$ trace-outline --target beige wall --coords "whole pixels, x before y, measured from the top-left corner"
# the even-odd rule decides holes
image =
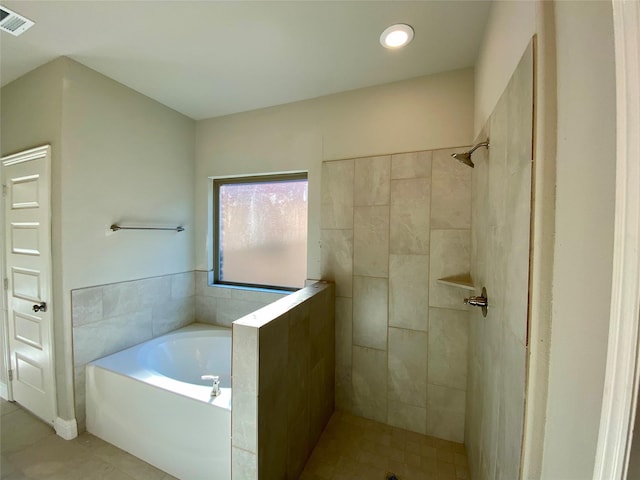
[[[635,421],[633,429],[633,435],[631,448],[629,456],[629,462],[627,478],[631,479],[640,477],[640,415],[636,414]]]
[[[211,243],[207,231],[207,213],[208,177],[301,170],[309,170],[309,186],[308,278],[320,278],[320,167],[323,160],[432,149],[470,144],[472,133],[473,93],[473,70],[465,69],[381,86],[362,89],[281,106],[197,122],[196,147],[196,267],[203,270],[208,269],[207,246]]]
[[[70,60],[65,59],[61,173],[62,275],[64,336],[68,342],[63,350],[65,358],[71,357],[71,290],[92,286],[188,271],[193,269],[193,199],[191,188],[193,181],[193,157],[195,122],[180,114],[98,73]],[[184,225],[185,232],[110,232],[109,225],[118,222],[123,224],[162,225]],[[69,371],[73,366],[69,362],[64,371]]]
[[[496,1],[492,2],[490,13],[486,28],[475,71],[475,89],[474,134],[479,133],[492,112],[507,84],[532,36],[536,33],[539,14],[538,0],[521,0],[519,1]]]
[[[62,190],[64,279],[66,290],[76,288],[193,270],[194,262],[192,247],[194,235],[192,186],[194,182],[193,160],[195,125],[194,121],[88,68],[69,60],[65,77],[63,120],[63,155]],[[156,226],[185,226],[185,232],[111,232],[108,227],[115,222]]]
[[[2,129],[3,154],[48,142],[52,143],[53,161],[53,230],[54,304],[58,401],[59,416],[65,419],[73,418],[73,390],[71,308],[71,289],[193,270],[193,202],[192,187],[194,180],[193,158],[195,122],[124,86],[68,59],[61,58],[19,79],[3,88]],[[179,234],[172,232],[112,232],[107,228],[114,222],[160,225],[182,224],[187,231]],[[24,105],[45,105],[45,112],[51,112],[44,123],[36,109],[30,115]]]
[[[592,478],[601,410],[606,360],[609,318],[612,266],[616,138],[614,57],[612,8],[610,2],[557,2],[555,10],[557,37],[558,119],[556,225],[551,350],[547,433],[545,441],[543,477],[573,479]]]
[[[0,94],[2,104],[0,122],[0,135],[2,156],[46,144],[52,144],[52,160],[51,200],[52,218],[52,246],[53,268],[52,277],[54,298],[62,298],[62,271],[60,234],[61,230],[61,189],[60,180],[61,176],[62,106],[63,79],[65,64],[64,59],[58,59],[35,70],[2,88]],[[72,400],[69,387],[71,378],[65,374],[64,355],[56,355],[56,372],[60,382],[57,391],[59,405],[69,405]],[[51,302],[53,306],[56,347],[65,347],[58,340],[63,337],[61,302]],[[66,419],[72,418],[71,410],[65,409]],[[4,204],[2,210],[4,220]]]
[[[475,132],[481,128],[515,66],[518,57],[532,33],[537,35],[537,59],[534,218],[530,337],[529,381],[528,412],[530,422],[525,429],[525,478],[572,479],[591,478],[598,431],[606,355],[612,255],[613,183],[615,163],[615,111],[611,6],[609,2],[536,2],[494,2],[476,70],[476,99]],[[584,302],[584,298],[597,298],[598,302]]]

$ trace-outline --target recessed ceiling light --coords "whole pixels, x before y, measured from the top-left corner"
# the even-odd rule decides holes
[[[389,27],[383,31],[380,37],[380,42],[383,47],[393,49],[401,48],[411,42],[414,36],[414,30],[410,25],[404,24],[396,24]]]

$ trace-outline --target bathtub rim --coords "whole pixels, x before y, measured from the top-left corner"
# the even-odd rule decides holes
[[[155,344],[161,343],[171,336],[175,336],[181,333],[189,333],[203,331],[222,331],[231,338],[231,328],[215,325],[196,322],[122,350],[92,361],[85,365],[85,377],[90,368],[98,368],[129,379],[202,403],[208,404],[231,411],[231,400],[232,388],[222,387],[220,395],[216,397],[211,397],[211,387],[188,383],[163,375],[156,371],[149,370],[140,365],[138,358],[141,350],[146,347],[150,348]],[[135,364],[139,368],[132,368]]]

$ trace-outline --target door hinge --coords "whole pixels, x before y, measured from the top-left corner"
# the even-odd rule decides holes
[[[3,283],[4,290],[8,290],[8,278],[4,278]]]
[[[2,186],[2,193],[3,197],[6,197],[7,193],[7,186],[8,185],[4,184]]]
[[[9,381],[13,381],[13,371],[11,368],[8,373],[9,379]]]

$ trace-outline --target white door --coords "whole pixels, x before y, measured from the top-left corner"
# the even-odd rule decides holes
[[[50,146],[44,146],[2,158],[3,188],[5,211],[6,268],[4,275],[7,293],[8,329],[10,360],[10,380],[14,398],[19,404],[52,425],[56,417],[56,402],[53,351],[53,331],[51,273],[50,182]]]

